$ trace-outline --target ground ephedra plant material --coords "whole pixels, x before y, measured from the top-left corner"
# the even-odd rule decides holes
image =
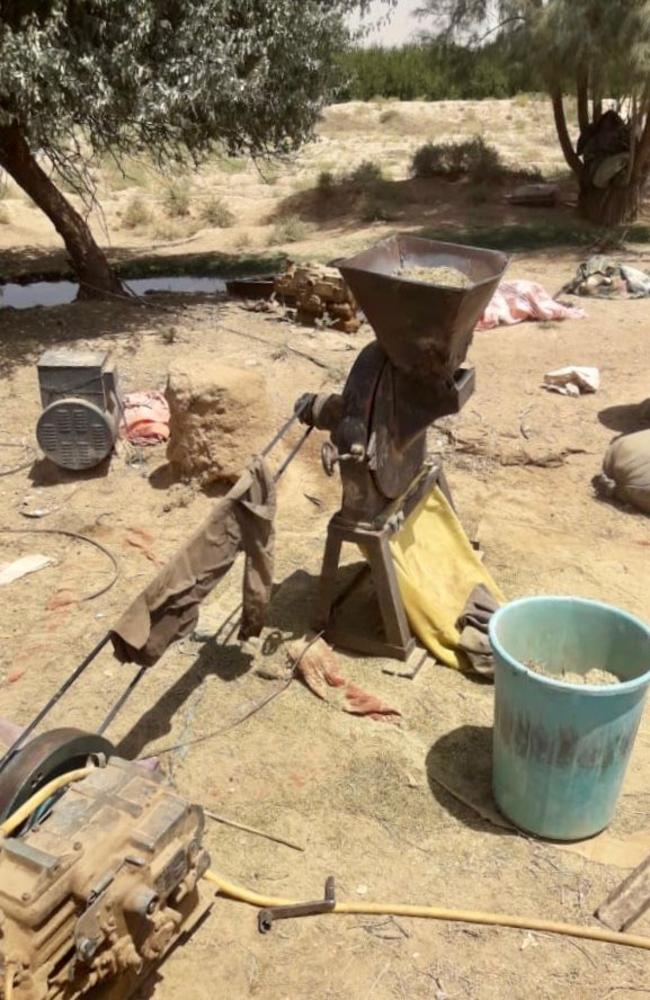
[[[455,268],[446,266],[433,267],[417,266],[403,266],[396,272],[397,276],[409,280],[425,282],[430,284],[458,288],[466,288],[472,285],[471,279],[463,272]]]
[[[525,665],[535,673],[562,683],[589,686],[601,686],[621,683],[621,679],[613,673],[605,669],[594,667],[584,673],[569,671],[563,668],[558,671],[553,671],[548,667],[533,660],[528,660]]]

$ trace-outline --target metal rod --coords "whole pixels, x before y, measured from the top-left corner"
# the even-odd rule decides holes
[[[204,808],[203,809],[204,815],[216,822],[266,839],[283,845],[300,852],[304,852],[305,848],[292,841],[251,826],[232,820]]]
[[[277,483],[302,447],[314,428],[309,426],[274,475],[274,482]]]
[[[41,722],[45,718],[66,692],[76,681],[108,642],[111,634],[107,633],[97,644],[94,648],[75,669],[57,691],[24,730],[14,743],[0,760],[0,771],[5,766]]]
[[[103,721],[97,732],[100,736],[104,733],[130,696],[139,683],[148,668],[143,666],[139,670],[131,680],[127,687],[114,704]]]
[[[262,457],[266,457],[286,433],[293,424],[299,417],[302,412],[308,403],[306,403],[294,413],[279,430],[270,442],[261,452]]]

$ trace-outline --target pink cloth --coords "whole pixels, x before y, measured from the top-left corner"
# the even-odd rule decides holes
[[[501,282],[477,325],[477,330],[491,329],[503,325],[513,325],[528,320],[544,321],[549,320],[580,319],[586,317],[586,313],[580,308],[565,306],[553,299],[543,286],[535,282],[523,280]]]
[[[122,399],[123,418],[120,424],[120,436],[137,445],[149,445],[167,441],[170,433],[169,428],[170,412],[166,397],[159,391],[137,391],[125,395]]]

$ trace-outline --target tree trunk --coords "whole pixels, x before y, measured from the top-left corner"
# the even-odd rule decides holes
[[[555,90],[551,95],[554,117],[558,138],[567,164],[576,176],[580,177],[583,170],[583,165],[575,150],[569,134],[564,107],[563,96],[560,90]]]
[[[621,186],[613,186],[603,189],[597,188],[583,180],[579,194],[578,209],[581,216],[596,224],[606,227],[612,227],[633,222],[637,219],[641,201],[642,184],[632,181],[629,185]]]
[[[38,163],[28,145],[21,129],[15,125],[0,127],[0,164],[22,189],[49,218],[64,242],[79,282],[79,298],[101,297],[105,295],[127,295],[121,282],[110,266],[105,255],[95,241],[87,223],[61,193]]]

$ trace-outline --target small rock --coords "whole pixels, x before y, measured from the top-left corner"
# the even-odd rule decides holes
[[[368,891],[368,887],[366,885],[362,884],[356,887],[356,893],[361,896],[363,896],[367,895]]]

